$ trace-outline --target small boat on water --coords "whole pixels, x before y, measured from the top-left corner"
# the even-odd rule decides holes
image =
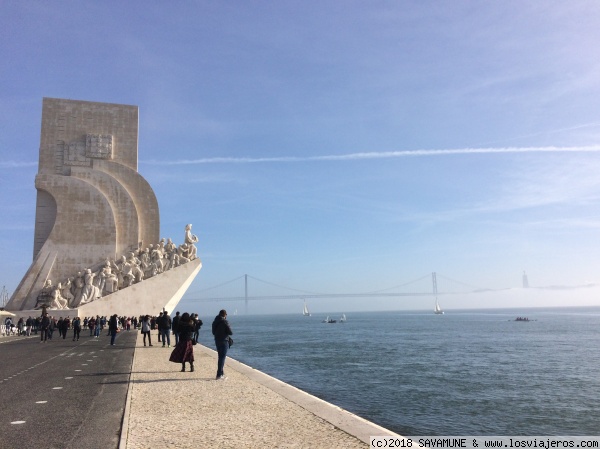
[[[311,312],[310,314],[308,307],[306,303],[306,301],[304,301],[303,316],[311,316]]]
[[[336,323],[336,320],[330,319],[329,315],[328,317],[327,315],[326,319],[323,320],[322,323]]]
[[[432,275],[433,293],[435,297],[435,301],[434,314],[439,315],[443,315],[444,313],[439,304],[437,296],[438,295],[437,286],[437,279],[435,271],[434,273],[433,271]]]
[[[530,320],[529,318],[525,317],[518,317],[513,321],[520,321],[529,322]]]

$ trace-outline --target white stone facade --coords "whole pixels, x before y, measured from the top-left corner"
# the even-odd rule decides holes
[[[32,264],[5,308],[17,311],[34,309],[39,303],[39,296],[48,290],[48,279],[54,283],[74,280],[77,274],[86,272],[99,273],[107,260],[115,261],[124,256],[158,244],[160,227],[158,202],[152,188],[137,171],[138,151],[138,108],[134,106],[48,98],[44,98],[38,172],[35,181],[37,192],[33,258]],[[171,297],[163,297],[163,306],[171,301]],[[160,281],[154,280],[155,287]],[[199,259],[195,265],[201,266]]]

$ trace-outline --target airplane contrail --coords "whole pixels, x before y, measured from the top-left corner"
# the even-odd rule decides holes
[[[335,155],[298,156],[262,157],[213,157],[194,159],[174,160],[141,160],[140,163],[150,165],[184,165],[207,164],[240,164],[273,163],[313,162],[326,161],[342,161],[397,158],[404,157],[423,157],[442,156],[466,154],[494,154],[529,153],[586,153],[600,152],[600,145],[592,145],[588,146],[567,146],[559,147],[555,146],[535,147],[491,147],[427,150],[423,149],[415,150],[390,151],[378,152],[360,152]],[[0,161],[0,168],[15,168],[36,166],[39,162],[15,161]]]
[[[166,161],[147,160],[139,162],[151,165],[183,165],[206,164],[242,164],[265,163],[284,163],[330,161],[341,161],[413,157],[423,157],[442,156],[462,154],[499,154],[522,153],[543,153],[600,152],[600,145],[592,145],[590,146],[578,146],[558,147],[554,146],[536,147],[513,147],[491,148],[471,148],[428,150],[411,150],[376,152],[362,152],[337,155],[303,156],[259,157],[214,157],[184,160]]]

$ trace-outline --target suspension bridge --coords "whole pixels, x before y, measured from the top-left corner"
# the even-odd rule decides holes
[[[205,289],[189,292],[186,297],[186,301],[199,302],[244,302],[247,311],[249,301],[274,300],[297,300],[337,298],[368,298],[385,297],[389,298],[400,297],[429,297],[447,294],[468,293],[484,289],[464,283],[433,272],[402,284],[383,289],[357,293],[327,293],[302,290],[276,284],[245,274],[236,278]],[[251,295],[248,292],[254,289],[249,287],[249,280],[265,286],[274,287],[287,293]],[[447,286],[451,284],[461,286],[461,290],[438,291],[438,278],[442,279]],[[231,291],[233,286],[234,294],[227,295],[217,293],[225,289]],[[420,287],[417,292],[417,288],[407,291],[407,287]],[[242,283],[243,291],[239,288]],[[235,294],[236,290],[239,294]]]

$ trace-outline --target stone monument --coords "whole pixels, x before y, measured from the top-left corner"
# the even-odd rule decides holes
[[[172,311],[203,265],[196,255],[197,236],[191,234],[191,225],[185,226],[183,242],[178,248],[170,239],[168,245],[160,236],[159,208],[155,194],[149,184],[138,172],[138,108],[134,106],[60,99],[44,98],[38,172],[35,181],[37,193],[33,254],[33,262],[6,306],[6,310],[21,311],[48,308],[51,315],[136,315],[157,313],[164,307]]]

